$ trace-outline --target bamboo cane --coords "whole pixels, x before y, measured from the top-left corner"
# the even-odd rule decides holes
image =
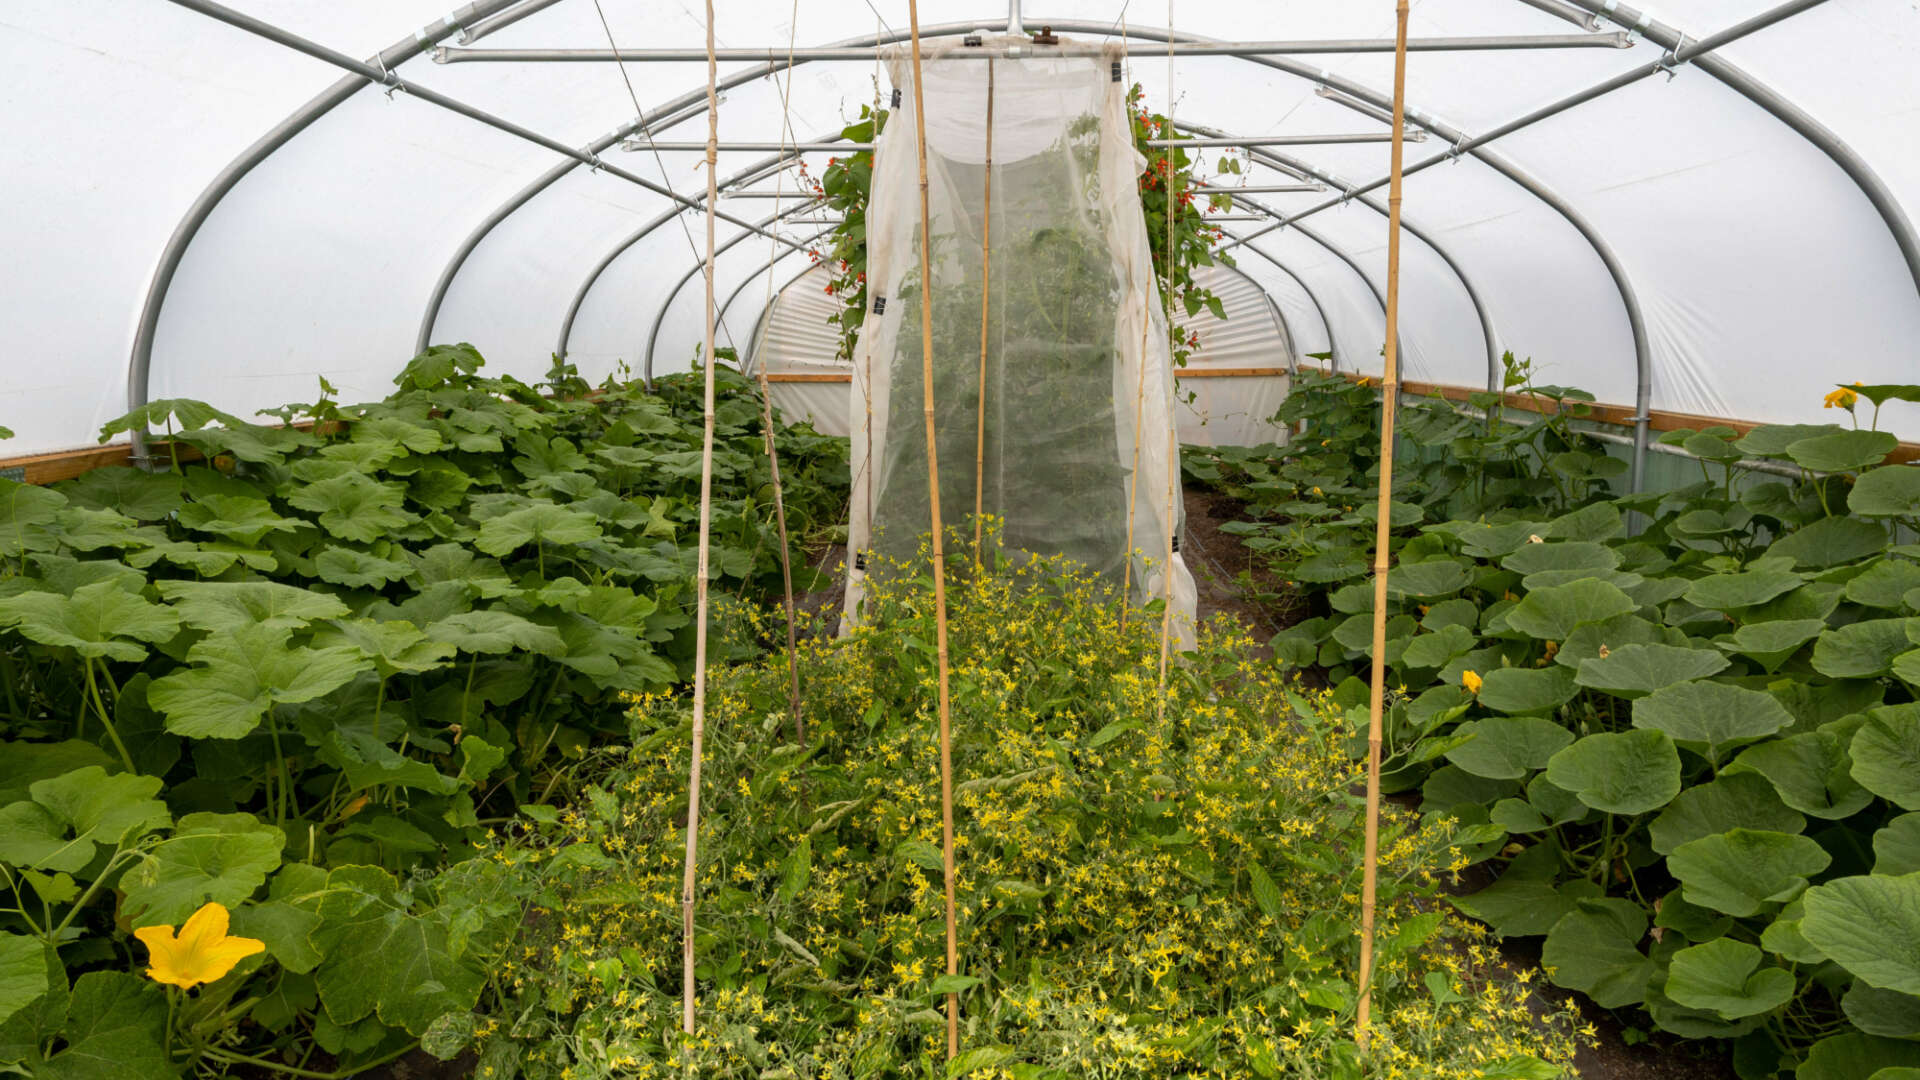
[[[1165,525],[1165,560],[1163,564],[1163,606],[1158,669],[1158,720],[1165,721],[1173,597],[1173,557],[1176,522],[1174,502],[1178,461],[1173,400],[1169,395],[1166,412],[1168,457],[1166,465],[1168,471]],[[1166,177],[1166,278],[1164,297],[1170,384],[1174,333],[1173,307],[1174,263],[1174,221],[1178,206],[1176,171],[1183,179],[1185,170],[1174,168],[1174,148],[1168,147],[1164,160]],[[1175,112],[1173,33],[1168,33],[1168,118]],[[1168,28],[1173,28],[1174,3],[1168,0]]]
[[[1381,448],[1375,543],[1371,684],[1368,736],[1367,778],[1358,1001],[1355,1040],[1363,1054],[1368,1049],[1376,898],[1387,596],[1390,558],[1389,539],[1398,371],[1397,338],[1403,138],[1408,0],[1398,0],[1390,173],[1387,291],[1382,397]]]
[[[980,568],[983,531],[984,457],[986,419],[986,385],[989,342],[990,282],[993,120],[994,116],[994,63],[990,58],[987,62],[987,87],[982,256],[982,287],[978,384],[976,407],[977,414],[973,559],[976,574]]]
[[[705,269],[706,309],[703,346],[704,377],[703,400],[703,438],[696,591],[695,672],[686,844],[681,902],[683,921],[683,1032],[691,1036],[695,1029],[695,968],[694,913],[706,696],[707,628],[709,608],[708,587],[711,524],[713,453],[715,430],[715,302],[713,268],[715,245],[715,215],[706,213],[706,254]],[[708,79],[707,207],[717,206],[718,113],[713,1],[706,0],[706,39]]]
[[[936,611],[936,647],[938,671],[938,696],[946,947],[946,975],[958,974],[951,746],[951,726],[945,558],[936,433],[932,331],[930,207],[922,65],[917,0],[908,0],[916,135],[920,222],[920,290],[923,399],[932,536],[931,543]],[[946,995],[947,1025],[947,1054],[949,1061],[958,1054],[958,995],[950,992]]]

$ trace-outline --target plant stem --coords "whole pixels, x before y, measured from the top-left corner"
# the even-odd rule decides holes
[[[293,804],[290,773],[285,755],[282,748],[276,710],[270,706],[268,712],[268,722],[279,779],[279,798],[276,804],[276,825],[284,825]]]
[[[404,1056],[418,1047],[418,1042],[411,1042],[379,1058],[350,1068],[329,1072],[314,1071],[285,1065],[260,1058],[225,1050],[207,1049],[206,1056],[224,1064],[244,1064],[310,1080],[346,1080]]]
[[[83,664],[89,693],[106,731],[121,757],[129,773],[137,773],[130,752],[119,736],[100,694],[94,672],[94,657],[83,657]]]

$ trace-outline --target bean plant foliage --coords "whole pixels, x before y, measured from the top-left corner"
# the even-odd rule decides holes
[[[1730,1040],[1734,1068],[1746,1080],[1902,1080],[1920,1060],[1920,649],[1920,466],[1883,463],[1897,440],[1875,428],[1882,404],[1920,401],[1918,386],[1840,387],[1827,400],[1853,423],[1668,431],[1659,438],[1694,457],[1701,479],[1667,492],[1618,495],[1626,464],[1590,433],[1584,391],[1534,383],[1531,364],[1508,359],[1507,390],[1532,401],[1527,423],[1508,412],[1504,395],[1476,394],[1464,406],[1436,398],[1409,405],[1394,483],[1387,625],[1389,788],[1418,793],[1423,810],[1459,818],[1476,858],[1494,859],[1499,879],[1458,904],[1506,937],[1544,937],[1543,960],[1555,982],[1682,1037]],[[1367,570],[1378,470],[1378,387],[1307,370],[1278,418],[1301,428],[1287,448],[1189,451],[1188,475],[1246,500],[1251,518],[1232,526],[1311,614],[1272,641],[1284,661],[1322,670],[1339,701],[1364,712],[1373,615]]]
[[[386,400],[357,406],[321,399],[276,411],[279,426],[256,425],[193,400],[158,401],[107,426],[103,438],[138,424],[166,433],[160,471],[107,467],[46,488],[0,480],[0,703],[5,738],[0,773],[0,1064],[40,1078],[155,1078],[241,1066],[284,1070],[324,1050],[342,1076],[408,1050],[445,1014],[469,1010],[520,914],[498,865],[471,858],[487,824],[542,796],[595,745],[626,734],[623,696],[672,688],[691,668],[690,616],[701,433],[698,377],[590,386],[558,362],[542,385],[480,375],[481,356],[463,345],[432,348],[408,363]],[[717,425],[714,567],[725,625],[781,577],[757,398],[747,381],[723,371]],[[798,428],[780,432],[788,512],[799,535],[836,521],[846,487],[845,444]],[[176,926],[185,960],[167,965],[131,932]],[[228,960],[264,945],[229,969],[197,962],[224,939]],[[139,971],[205,972],[165,990]],[[728,633],[724,656],[753,656],[753,639]]]
[[[643,694],[632,710],[632,745],[582,772],[567,809],[530,808],[522,825],[503,832],[490,864],[508,867],[537,913],[472,1017],[447,1032],[480,1045],[479,1077],[946,1078],[1285,1078],[1559,1078],[1579,1036],[1568,1016],[1492,965],[1480,928],[1439,903],[1439,881],[1459,860],[1447,822],[1392,811],[1384,824],[1374,1050],[1363,1060],[1353,1044],[1361,811],[1345,716],[1288,680],[1227,622],[1206,628],[1157,710],[1157,619],[1135,617],[1123,629],[1114,587],[1060,559],[997,566],[990,554],[982,571],[958,557],[950,585],[959,975],[945,975],[933,602],[924,558],[877,575],[861,624],[848,638],[805,642],[799,656],[807,698],[807,744],[790,740],[783,661],[754,662],[717,675],[710,689],[697,890],[698,1033],[680,1034],[680,873],[685,844],[690,713],[684,698]],[[942,997],[960,995],[962,1053],[948,1063]]]

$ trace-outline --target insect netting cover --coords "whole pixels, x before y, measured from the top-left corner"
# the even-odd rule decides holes
[[[1000,521],[1000,549],[1013,559],[1064,554],[1120,586],[1130,557],[1132,602],[1165,597],[1170,571],[1175,628],[1184,638],[1194,613],[1194,583],[1177,551],[1183,520],[1176,447],[1170,445],[1174,388],[1166,330],[1136,180],[1145,163],[1133,148],[1117,49],[1100,57],[1032,57],[1025,38],[987,39],[981,47],[958,45],[923,53],[932,288],[932,359],[942,520],[970,537],[977,489],[984,512]],[[867,218],[869,305],[854,357],[851,412],[854,485],[850,542],[856,556],[846,592],[849,621],[857,617],[866,572],[913,556],[930,528],[922,372],[920,214],[911,56],[897,47],[885,56],[898,96],[877,148]],[[1165,558],[1170,528],[1177,554]],[[1030,55],[1008,57],[1010,43]]]

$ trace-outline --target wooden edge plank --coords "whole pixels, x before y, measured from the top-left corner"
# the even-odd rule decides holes
[[[1283,377],[1290,374],[1289,369],[1282,366],[1257,366],[1253,367],[1209,367],[1179,369],[1175,373],[1177,378],[1183,380],[1195,378],[1275,377]]]
[[[851,373],[826,373],[794,372],[770,373],[766,376],[768,383],[849,383],[853,380]]]

